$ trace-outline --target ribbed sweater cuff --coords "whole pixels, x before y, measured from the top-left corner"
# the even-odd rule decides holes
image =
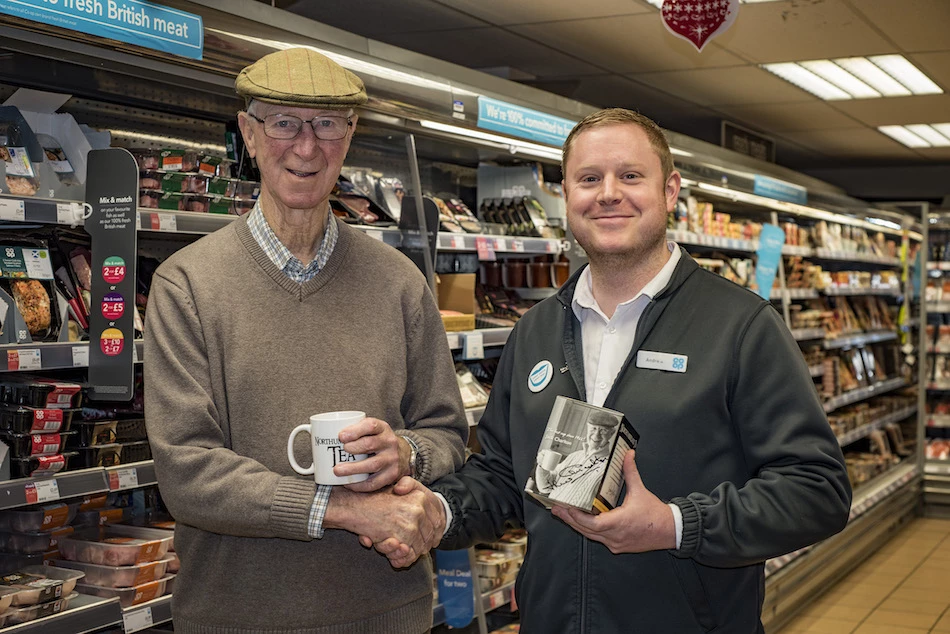
[[[702,515],[697,505],[690,499],[683,497],[672,498],[670,503],[674,504],[681,510],[683,525],[682,540],[679,548],[671,551],[673,555],[679,558],[692,558],[698,553],[702,531]]]
[[[426,485],[432,484],[432,470],[431,466],[432,450],[431,443],[421,435],[407,430],[400,430],[397,435],[405,436],[411,438],[418,448],[416,479]]]
[[[314,500],[316,486],[314,482],[294,477],[281,477],[274,495],[271,511],[271,519],[276,537],[306,541],[311,539],[308,530],[308,524],[310,513]]]

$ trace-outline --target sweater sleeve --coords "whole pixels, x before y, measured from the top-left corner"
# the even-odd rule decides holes
[[[145,345],[145,403],[147,427],[161,493],[170,511],[177,521],[214,533],[250,537],[309,540],[308,521],[315,494],[315,485],[312,479],[282,476],[271,471],[255,460],[238,454],[228,448],[223,418],[227,413],[218,408],[209,371],[209,362],[200,318],[188,292],[173,283],[159,271],[153,278],[149,299]]]
[[[407,430],[399,430],[396,434],[410,437],[419,448],[419,470],[416,476],[422,483],[428,484],[440,477],[453,472],[462,465],[469,430],[463,407],[445,331],[435,301],[427,287],[423,285],[421,301],[408,326],[406,364],[407,386],[400,406]]]
[[[851,499],[851,490],[841,450],[830,427],[797,344],[774,310],[767,306],[755,313],[744,333],[738,338],[730,370],[730,413],[749,472],[755,475],[746,482],[724,482],[711,492],[697,492],[670,501],[679,507],[683,516],[682,544],[672,554],[714,567],[734,567],[758,563],[820,541],[840,531],[848,521]]]
[[[448,526],[439,547],[445,549],[465,548],[479,542],[497,541],[509,525],[524,525],[522,492],[515,482],[509,428],[509,406],[511,394],[511,367],[516,354],[518,325],[516,325],[502,353],[487,406],[477,428],[478,439],[483,451],[472,455],[459,472],[440,479],[432,486],[433,490],[443,495],[452,511],[452,524]]]

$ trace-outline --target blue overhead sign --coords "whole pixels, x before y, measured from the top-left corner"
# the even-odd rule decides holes
[[[540,142],[560,147],[566,139],[576,122],[490,98],[479,96],[478,101],[478,127],[504,133],[513,136]]]
[[[201,16],[139,0],[0,0],[0,13],[93,35],[112,39],[194,59],[201,59],[203,50],[203,25]]]
[[[754,193],[769,198],[805,205],[807,204],[807,189],[797,185],[776,179],[758,175],[754,175]]]

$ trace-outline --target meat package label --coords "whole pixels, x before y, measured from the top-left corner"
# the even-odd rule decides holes
[[[525,487],[525,492],[548,508],[555,505],[573,507],[595,515],[615,507],[620,497],[624,481],[622,467],[625,453],[637,447],[640,436],[622,413],[558,395],[551,411],[532,470]]]
[[[11,278],[19,278],[45,280],[53,280],[53,271],[48,249],[10,246],[0,246],[0,277]]]

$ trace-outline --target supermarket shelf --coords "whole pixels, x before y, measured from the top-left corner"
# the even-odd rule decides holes
[[[106,627],[122,624],[122,612],[118,598],[103,598],[79,594],[70,602],[68,610],[47,617],[8,627],[2,630],[4,634],[76,634],[97,631]]]
[[[933,270],[950,271],[950,262],[945,261],[935,262],[927,261],[927,270]]]
[[[51,502],[63,499],[153,485],[157,483],[153,460],[102,468],[103,467],[63,472],[51,477],[41,478],[25,478],[0,482],[0,510],[18,507],[31,503]]]
[[[137,229],[140,231],[199,235],[211,233],[229,224],[239,217],[235,215],[138,208]]]
[[[818,290],[813,288],[791,288],[784,291],[789,300],[815,299],[819,297]]]
[[[515,584],[514,582],[487,593],[483,593],[481,596],[483,611],[486,613],[509,604],[511,600]],[[445,622],[445,612],[443,604],[438,603],[434,606],[433,613],[433,627],[444,624]]]
[[[827,350],[866,345],[867,344],[894,340],[899,337],[895,331],[887,330],[864,333],[859,333],[851,335],[844,335],[831,339],[826,339],[823,343],[823,347]]]
[[[901,421],[915,413],[917,409],[916,405],[892,413],[859,428],[853,430],[837,437],[839,445],[843,447],[856,441],[866,437],[873,431],[881,428],[889,424]]]
[[[927,475],[950,475],[950,460],[926,460],[924,467],[924,473]]]
[[[928,302],[926,308],[928,313],[950,313],[950,302]]]
[[[757,249],[757,244],[755,241],[712,236],[685,231],[673,230],[667,230],[667,238],[679,244],[686,245],[707,247],[711,248],[752,253]]]
[[[469,426],[471,427],[477,425],[479,421],[485,410],[485,406],[479,406],[481,407],[467,408],[465,410],[465,416]]]
[[[813,247],[793,245],[783,245],[782,250],[783,255],[794,256],[811,257],[814,253]]]
[[[798,341],[803,341],[819,339],[824,339],[825,335],[825,330],[822,328],[799,328],[790,330],[794,338]]]
[[[809,366],[809,370],[810,376],[815,377],[819,377],[824,375],[824,364],[817,364],[812,366]]]
[[[37,371],[88,367],[89,353],[89,342],[41,342],[37,343],[0,345],[0,360],[6,355],[6,366],[5,371]],[[144,357],[144,341],[138,338],[134,343],[133,361],[140,362]]]
[[[950,415],[930,414],[927,416],[926,427],[950,427]]]
[[[131,634],[151,626],[172,621],[171,607],[172,595],[166,595],[129,608],[122,609],[122,623],[125,634]]]
[[[540,301],[548,298],[554,295],[558,292],[558,288],[512,288],[511,290],[518,294],[518,296],[525,300],[532,301]]]
[[[927,390],[936,391],[950,391],[950,380],[938,380],[940,381],[929,382],[926,387]]]
[[[449,347],[454,350],[462,348],[464,341],[464,337],[472,335],[482,335],[483,346],[501,346],[505,344],[512,330],[511,326],[502,328],[494,328],[478,329],[473,331],[457,332],[447,333]]]
[[[562,240],[526,237],[496,236],[489,235],[438,233],[438,249],[446,251],[475,251],[481,249],[489,249],[497,253],[555,254],[560,252],[563,248]]]
[[[820,259],[859,262],[864,262],[892,266],[900,266],[900,259],[895,257],[879,256],[872,254],[862,253],[847,251],[840,251],[821,248],[814,249],[813,257]]]
[[[829,287],[822,290],[822,293],[827,296],[866,296],[870,295],[877,296],[887,296],[896,297],[900,296],[901,292],[899,288],[858,288],[836,287]]]
[[[894,378],[877,383],[873,385],[855,389],[841,395],[832,398],[825,402],[823,407],[825,412],[829,413],[841,407],[867,399],[908,385],[903,378]]]
[[[55,224],[75,226],[83,225],[83,208],[80,202],[74,201],[50,199],[38,199],[5,195],[0,195],[0,221],[8,221],[44,224]]]

